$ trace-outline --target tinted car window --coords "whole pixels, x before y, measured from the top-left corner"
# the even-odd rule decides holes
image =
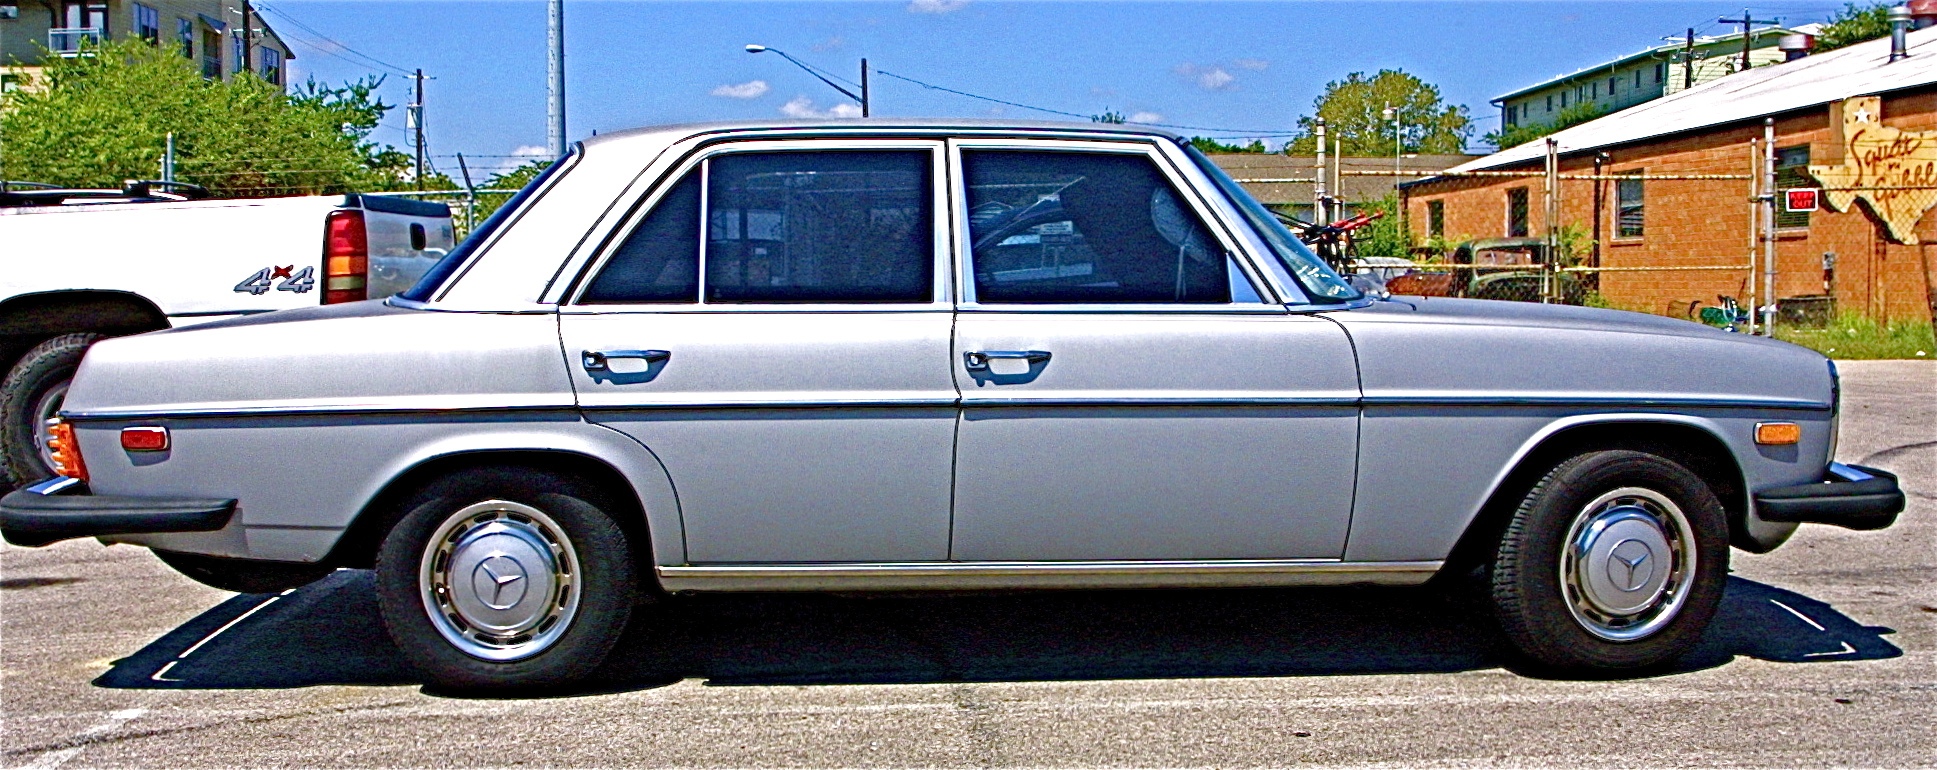
[[[705,288],[706,302],[929,302],[933,295],[932,154],[927,151],[820,151],[812,152],[734,153],[709,159],[706,225]]]
[[[963,152],[976,298],[981,303],[1231,303],[1231,280],[1224,251],[1146,155],[1028,151],[975,150]]]
[[[700,192],[699,170],[690,172],[667,193],[618,248],[586,290],[581,301],[587,303],[696,303],[698,295]]]

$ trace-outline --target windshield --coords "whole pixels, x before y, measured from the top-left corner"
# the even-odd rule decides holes
[[[1305,291],[1317,302],[1342,302],[1360,298],[1362,294],[1335,272],[1301,242],[1268,210],[1211,160],[1189,144],[1183,144],[1183,149],[1222,190],[1283,265],[1300,283]]]
[[[397,295],[401,299],[427,303],[442,284],[498,229],[569,163],[571,155],[548,166],[474,229],[466,238],[428,271],[412,288]]]

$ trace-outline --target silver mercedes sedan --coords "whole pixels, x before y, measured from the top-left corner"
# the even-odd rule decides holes
[[[1484,573],[1500,627],[1529,665],[1563,673],[1646,669],[1668,664],[1697,641],[1721,599],[1731,546],[1758,553],[1778,546],[1804,521],[1868,530],[1891,525],[1904,502],[1893,475],[1834,464],[1839,389],[1833,364],[1803,348],[1636,313],[1506,302],[1365,296],[1311,254],[1261,205],[1179,137],[1117,125],[871,121],[816,125],[745,123],[654,128],[595,137],[554,164],[410,290],[389,300],[280,312],[101,342],[88,353],[49,436],[62,475],[0,499],[0,532],[23,546],[81,537],[146,546],[179,571],[215,587],[256,593],[301,585],[337,568],[373,568],[387,628],[429,682],[459,690],[560,687],[590,674],[646,600],[670,592],[1421,584],[1436,575]]]

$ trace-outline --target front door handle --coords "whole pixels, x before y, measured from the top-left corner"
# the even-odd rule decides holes
[[[645,361],[648,365],[668,360],[671,355],[670,351],[662,350],[621,350],[591,351],[582,351],[581,361],[583,368],[589,372],[609,371],[609,361],[613,359],[639,359]]]
[[[1050,360],[1051,352],[1036,350],[1008,351],[994,351],[970,351],[963,354],[966,369],[974,371],[988,370],[990,360],[1000,359],[1025,361],[1032,365]]]

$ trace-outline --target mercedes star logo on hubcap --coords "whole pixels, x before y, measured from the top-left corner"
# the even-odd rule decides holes
[[[526,571],[520,563],[506,555],[496,554],[480,562],[473,573],[473,587],[480,601],[494,610],[505,610],[517,605],[526,593]]]
[[[1611,550],[1608,565],[1608,578],[1616,587],[1623,591],[1635,591],[1647,583],[1652,575],[1653,569],[1651,549],[1639,540],[1629,539],[1618,544]]]

